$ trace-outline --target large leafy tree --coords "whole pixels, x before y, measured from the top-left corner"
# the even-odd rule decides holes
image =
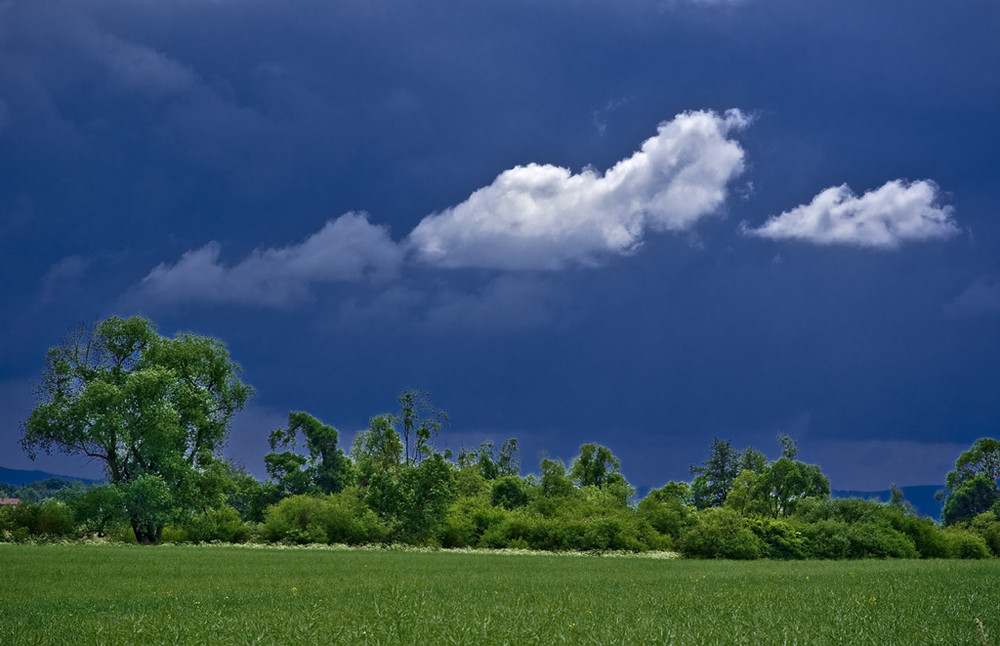
[[[1000,441],[992,438],[980,438],[966,451],[962,453],[956,461],[955,469],[947,474],[946,487],[949,492],[954,491],[967,482],[978,476],[982,476],[995,483],[1000,479]]]
[[[757,484],[757,493],[765,504],[769,514],[775,518],[788,515],[792,503],[800,499],[814,497],[825,498],[829,497],[830,491],[829,480],[821,472],[817,465],[809,465],[791,458],[786,455],[769,465],[759,477]]]
[[[990,511],[1000,500],[1000,495],[996,482],[983,475],[978,475],[969,479],[950,494],[945,502],[942,514],[943,524],[950,525],[961,522],[970,521],[979,515]]]
[[[205,505],[207,496],[218,496],[218,475],[224,471],[218,453],[228,435],[231,417],[245,406],[254,391],[241,381],[241,368],[230,359],[224,344],[213,338],[182,332],[169,339],[158,334],[155,325],[144,317],[121,318],[113,315],[90,328],[82,328],[48,351],[37,401],[23,427],[22,446],[33,459],[41,451],[84,455],[103,462],[108,482],[121,491],[125,511],[140,543],[156,542],[164,525],[173,515]]]
[[[819,466],[806,464],[796,459],[798,452],[797,443],[786,434],[777,436],[782,446],[782,457],[768,464],[762,453],[751,447],[740,453],[740,462],[743,468],[733,481],[724,504],[742,514],[768,515],[774,518],[788,516],[797,501],[807,498],[827,498],[830,493],[829,479],[822,474]]]
[[[946,479],[946,489],[938,494],[944,505],[943,518],[946,525],[968,520],[979,514],[989,510],[992,505],[1000,499],[1000,488],[997,483],[1000,478],[1000,441],[992,438],[980,438],[956,460],[955,469],[948,473]]]

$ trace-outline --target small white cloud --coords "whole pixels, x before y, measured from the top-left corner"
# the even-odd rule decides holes
[[[958,233],[959,229],[952,217],[952,206],[938,206],[938,188],[933,182],[925,180],[909,183],[902,180],[894,180],[858,198],[847,185],[828,188],[820,193],[809,203],[770,218],[759,228],[752,228],[744,222],[741,227],[743,234],[772,239],[795,239],[820,244],[840,244],[889,249],[898,247],[902,242],[945,239]]]
[[[393,277],[403,259],[403,250],[391,240],[387,228],[370,224],[364,213],[349,213],[327,223],[321,230],[297,245],[272,249],[256,250],[240,263],[230,267],[220,264],[220,245],[216,242],[185,253],[175,265],[160,264],[145,277],[140,288],[143,293],[159,300],[168,302],[199,301],[278,306],[294,303],[308,297],[312,286],[322,283],[360,281],[370,277],[376,279]]]
[[[593,112],[592,117],[592,121],[600,136],[606,135],[608,124],[607,118],[610,114],[620,109],[633,101],[634,97],[629,96],[624,98],[616,99],[608,102],[601,108]]]
[[[492,184],[476,191],[463,203],[423,219],[406,240],[420,262],[451,268],[469,267],[514,270],[557,270],[572,264],[596,265],[608,254],[630,254],[640,246],[646,231],[686,231],[719,208],[725,199],[728,181],[742,172],[744,153],[738,143],[727,138],[731,132],[746,126],[750,120],[736,109],[721,115],[710,111],[686,112],[659,126],[658,134],[643,143],[639,152],[619,162],[603,175],[590,167],[575,175],[565,168],[535,164],[519,166],[501,173]]]

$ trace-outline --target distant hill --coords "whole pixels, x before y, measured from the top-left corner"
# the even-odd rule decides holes
[[[23,470],[0,467],[0,483],[3,483],[15,486],[21,486],[53,478],[71,481],[77,481],[87,484],[93,484],[103,481],[99,479],[90,479],[79,477],[54,474],[37,470]]]
[[[940,521],[942,511],[940,502],[935,499],[935,494],[945,487],[941,485],[919,485],[917,486],[899,487],[904,495],[903,499],[913,505],[918,514]],[[869,500],[877,499],[883,502],[888,502],[891,498],[891,489],[880,491],[831,490],[831,496],[835,498],[861,498]]]

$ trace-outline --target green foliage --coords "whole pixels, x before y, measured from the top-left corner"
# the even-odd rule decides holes
[[[321,496],[298,495],[286,498],[268,509],[262,531],[265,539],[274,542],[297,543],[340,543],[354,545],[385,540],[386,528],[380,519],[358,499],[356,492],[348,490],[340,493]]]
[[[690,465],[690,474],[697,476],[692,483],[692,489],[695,505],[699,510],[708,507],[721,507],[724,503],[733,482],[741,470],[740,457],[739,453],[732,448],[731,441],[713,438],[708,459],[700,465]]]
[[[404,462],[409,465],[428,457],[434,452],[432,441],[439,433],[441,428],[448,423],[448,416],[446,412],[437,408],[431,404],[428,392],[410,388],[400,393],[397,397],[401,412],[395,418],[401,428],[404,448]],[[411,455],[411,437],[413,441],[413,451]]]
[[[990,511],[975,517],[974,519],[967,524],[966,528],[970,531],[983,538],[990,551],[993,556],[1000,556],[1000,519],[995,511]]]
[[[125,513],[130,519],[132,528],[138,541],[145,544],[159,541],[164,525],[179,518],[174,493],[161,476],[154,474],[146,474],[139,477],[116,485],[119,492]]]
[[[904,507],[854,498],[828,500],[812,499],[799,506],[797,513],[803,535],[807,538],[807,551],[812,558],[947,558],[951,552],[942,530],[931,520],[908,513]]]
[[[990,551],[983,537],[976,534],[955,529],[950,529],[945,532],[948,540],[951,557],[959,559],[984,559],[990,557]]]
[[[757,481],[755,490],[758,498],[762,500],[773,518],[788,516],[791,504],[804,498],[829,496],[830,488],[828,479],[822,475],[818,466],[805,464],[787,457],[783,457],[767,466]]]
[[[768,471],[766,463],[760,471],[754,471],[747,469],[742,470],[734,480],[725,501],[724,506],[746,516],[757,515],[772,515],[768,503],[768,497],[765,491],[764,473]]]
[[[187,540],[197,543],[204,542],[242,543],[248,541],[252,536],[251,528],[245,524],[236,510],[230,506],[226,505],[216,509],[211,509],[194,515],[184,526]]]
[[[517,439],[511,438],[504,441],[499,449],[490,441],[483,442],[477,450],[467,448],[463,448],[458,455],[457,462],[459,468],[463,470],[470,467],[475,467],[485,479],[490,480],[507,476],[518,476],[520,472],[520,461]]]
[[[917,558],[918,554],[912,541],[902,533],[885,524],[877,523],[858,523],[847,526],[846,534],[849,542],[846,558]]]
[[[403,446],[398,435],[395,430],[396,421],[395,417],[389,414],[381,414],[370,419],[368,429],[358,432],[355,436],[351,451],[351,457],[355,463],[361,485],[366,486],[373,474],[387,471],[398,466],[403,458]]]
[[[991,480],[989,476],[981,475],[975,475],[966,480],[949,494],[945,502],[942,518],[945,525],[951,525],[971,520],[981,514],[988,512],[1000,499],[1000,491],[995,480]]]
[[[798,450],[796,442],[786,435],[778,435],[782,446],[782,457],[768,464],[762,453],[751,447],[738,455],[742,470],[730,480],[724,506],[748,516],[765,515],[775,519],[788,516],[796,505],[809,498],[827,498],[830,492],[829,480],[822,474],[819,467],[795,460]],[[706,475],[696,477],[696,498],[702,500],[702,506],[714,496]],[[716,454],[730,455],[730,449],[713,447]],[[708,466],[701,469],[703,474],[708,474]]]
[[[504,521],[507,516],[506,509],[492,505],[485,496],[459,498],[450,505],[439,531],[439,541],[442,546],[447,548],[474,547],[481,545],[482,536],[489,528],[498,525]]]
[[[434,453],[416,467],[404,470],[404,497],[402,521],[399,538],[407,542],[416,543],[426,543],[432,537],[436,536],[445,519],[449,505],[454,500],[452,488],[454,478],[452,466],[445,461],[442,455]]]
[[[70,504],[77,524],[84,533],[95,533],[100,537],[105,536],[109,528],[127,520],[121,490],[117,487],[109,485],[102,485],[89,490],[77,496]]]
[[[529,499],[528,485],[523,479],[513,476],[503,476],[493,481],[491,492],[491,503],[495,506],[499,506],[509,510],[527,506]]]
[[[946,475],[946,488],[937,495],[944,502],[943,521],[947,525],[968,521],[978,515],[987,511],[1000,500],[1000,489],[997,484],[1000,477],[1000,441],[992,438],[980,438],[974,442],[970,449],[962,453],[956,461],[955,468]]]
[[[540,462],[541,476],[541,483],[542,495],[549,498],[562,498],[574,496],[575,490],[572,480],[567,476],[565,464],[560,460],[554,460],[546,458]]]
[[[203,505],[202,479],[227,437],[231,416],[245,406],[253,390],[239,380],[240,367],[230,360],[223,344],[216,339],[180,332],[172,340],[158,335],[155,326],[144,317],[121,318],[112,316],[97,324],[92,330],[81,329],[60,345],[48,350],[37,402],[23,426],[22,446],[33,458],[39,451],[86,455],[103,462],[110,485],[127,487],[123,494],[137,501],[138,490],[149,486],[134,484],[155,477],[171,491],[170,501],[177,513]],[[134,505],[128,507],[134,531],[141,542],[154,542],[168,516],[159,509],[147,512]]]
[[[611,450],[595,443],[584,444],[568,469],[560,459],[542,459],[539,476],[520,477],[516,439],[461,452],[455,465],[428,444],[439,424],[429,422],[416,390],[400,395],[401,416],[378,415],[355,437],[350,459],[338,447],[338,431],[305,413],[291,412],[287,427],[272,432],[266,463],[271,480],[264,484],[215,456],[213,449],[185,447],[184,428],[218,429],[189,409],[171,409],[175,390],[189,403],[199,392],[171,381],[184,365],[176,356],[199,357],[201,342],[166,355],[159,344],[174,342],[141,334],[143,318],[101,342],[114,349],[82,362],[105,367],[119,382],[78,379],[77,389],[102,406],[130,431],[117,436],[142,445],[124,456],[153,460],[129,466],[128,476],[98,487],[60,486],[44,504],[0,508],[0,536],[6,541],[31,540],[41,536],[94,535],[139,542],[241,542],[261,539],[284,543],[403,543],[428,546],[508,548],[559,551],[633,551],[679,549],[686,557],[707,558],[795,560],[802,559],[978,558],[1000,551],[1000,522],[989,507],[998,507],[996,483],[989,480],[991,447],[981,442],[958,462],[968,476],[952,491],[945,507],[953,527],[947,532],[928,519],[917,517],[896,492],[888,504],[855,499],[829,500],[829,482],[816,466],[798,462],[796,442],[781,435],[782,457],[772,463],[753,447],[740,452],[715,438],[707,462],[692,468],[692,483],[673,482],[652,491],[634,508],[629,504],[634,493]],[[59,381],[64,365],[49,372],[57,397],[79,396]],[[106,431],[111,428],[105,420],[91,422]],[[160,361],[143,370],[149,355]],[[136,410],[150,417],[130,421]],[[132,355],[114,355],[123,348],[132,348]],[[296,451],[301,438],[307,454]]]
[[[559,551],[575,550],[580,551],[607,550],[644,551],[650,549],[663,549],[667,544],[649,525],[634,515],[621,510],[603,510],[599,513],[583,514],[568,512],[549,517],[531,509],[520,509],[506,513],[500,522],[492,525],[484,532],[479,542],[479,547],[496,548],[528,548],[536,550]]]
[[[814,559],[847,559],[851,544],[848,534],[850,526],[845,521],[825,519],[802,525],[800,531],[804,541],[804,550],[806,557]]]
[[[74,521],[72,512],[65,503],[51,498],[40,503],[25,502],[15,506],[0,507],[0,539],[7,541],[22,541],[32,538],[62,538],[74,534]]]
[[[461,497],[473,497],[489,494],[492,490],[492,484],[483,477],[479,469],[474,465],[462,468],[458,468],[455,473],[454,488],[456,496]]]
[[[759,517],[748,520],[748,527],[762,542],[760,555],[765,558],[786,560],[791,559],[802,559],[807,557],[806,541],[803,537],[798,525],[786,521],[763,517]]]
[[[334,427],[325,425],[319,420],[305,412],[290,412],[287,427],[277,429],[269,435],[269,444],[273,451],[265,456],[266,469],[275,486],[275,494],[280,497],[308,493],[336,493],[352,482],[352,464],[338,445],[338,432]],[[305,441],[309,456],[297,454],[297,436],[300,431]],[[278,452],[279,447],[287,450]]]
[[[1000,441],[992,438],[980,438],[974,442],[970,449],[962,453],[956,461],[955,469],[947,474],[946,481],[946,487],[949,492],[954,492],[961,486],[972,479],[981,476],[994,483],[1000,480]]]
[[[577,486],[595,486],[599,488],[616,479],[623,479],[620,472],[620,460],[612,454],[611,450],[604,446],[594,443],[581,445],[579,455],[572,461],[569,471],[569,476]]]
[[[695,521],[692,509],[684,503],[689,497],[688,489],[686,483],[677,483],[671,482],[661,488],[652,490],[639,502],[637,510],[638,516],[650,524],[655,530],[669,539],[668,543],[674,548],[674,543]]]
[[[739,453],[739,469],[749,471],[756,473],[762,473],[768,463],[766,456],[760,451],[754,447],[750,446]]]
[[[913,544],[920,558],[946,558],[950,556],[947,538],[939,525],[929,518],[918,517],[907,507],[891,502],[881,506],[883,516],[892,527],[906,536]]]
[[[745,519],[732,510],[708,508],[695,514],[696,523],[680,537],[680,550],[683,555],[690,558],[719,558],[743,560],[760,558],[763,543],[749,528]]]

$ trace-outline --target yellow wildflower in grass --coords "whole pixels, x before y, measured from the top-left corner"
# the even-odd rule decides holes
[[[293,597],[297,596],[297,587],[293,586],[291,589],[291,593]]]

